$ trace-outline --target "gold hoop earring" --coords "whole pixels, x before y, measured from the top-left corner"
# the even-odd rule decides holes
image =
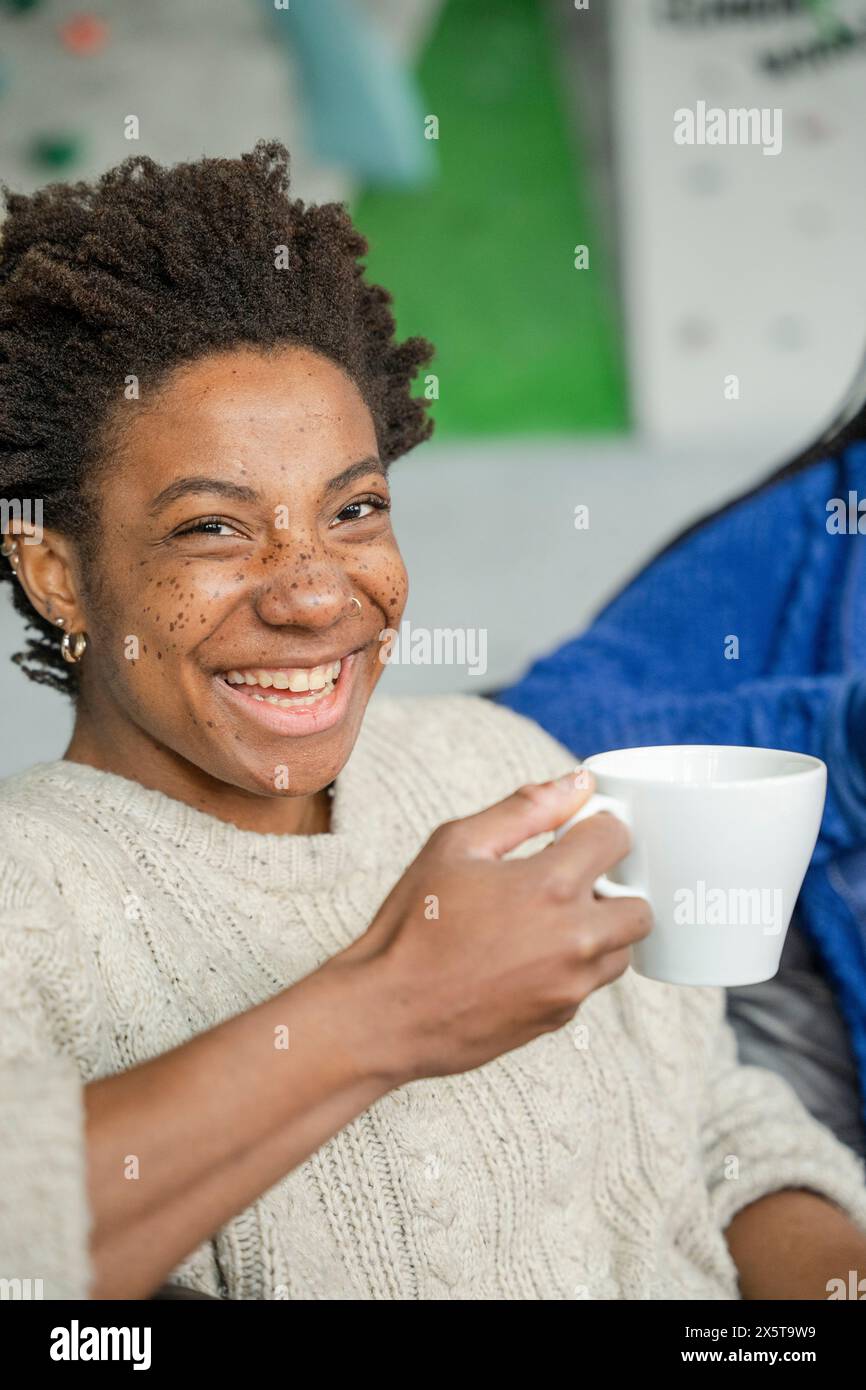
[[[73,664],[80,661],[87,647],[87,638],[84,632],[73,634],[65,631],[62,636],[60,646],[63,659],[68,663]]]
[[[13,576],[20,582],[20,576],[18,575],[17,566],[19,562],[18,546],[18,542],[9,536],[4,536],[0,549],[0,553],[9,560],[9,562]]]

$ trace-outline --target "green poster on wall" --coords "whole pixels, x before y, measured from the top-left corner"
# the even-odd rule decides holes
[[[416,69],[428,112],[438,121],[438,173],[431,183],[416,190],[371,190],[362,194],[351,211],[370,242],[369,271],[393,290],[401,334],[420,333],[435,341],[439,397],[434,407],[438,437],[620,431],[628,426],[624,351],[610,249],[597,241],[588,180],[569,127],[554,51],[555,37],[538,0],[448,0]]]

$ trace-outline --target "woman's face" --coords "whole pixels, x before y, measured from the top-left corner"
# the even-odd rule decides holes
[[[336,365],[305,349],[286,347],[266,354],[244,349],[213,356],[178,371],[152,401],[134,402],[116,462],[101,484],[100,553],[82,618],[90,640],[82,665],[82,709],[91,731],[112,742],[112,766],[137,779],[153,781],[155,764],[178,758],[215,780],[255,794],[306,796],[330,783],[347,759],[381,670],[379,633],[398,624],[406,601],[407,579],[388,513],[389,491],[370,413],[355,385]]]

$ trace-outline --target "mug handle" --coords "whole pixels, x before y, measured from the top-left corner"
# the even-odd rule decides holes
[[[577,823],[600,812],[607,811],[615,816],[631,830],[632,826],[631,819],[627,806],[616,798],[600,794],[594,794],[582,808],[557,828],[554,834],[554,842],[558,839]],[[615,883],[603,874],[593,884],[594,893],[603,898],[639,897],[649,902],[649,896],[643,889],[632,886]]]

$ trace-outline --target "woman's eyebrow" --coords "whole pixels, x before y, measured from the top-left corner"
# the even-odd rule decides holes
[[[185,496],[198,493],[214,493],[237,501],[255,502],[261,499],[254,488],[221,479],[194,475],[178,479],[171,483],[156,496],[148,508],[149,515],[154,516],[171,503]]]
[[[337,492],[357,478],[373,473],[379,473],[387,482],[387,467],[377,457],[370,457],[351,465],[330,479],[326,485],[326,494]]]
[[[172,503],[188,495],[204,493],[216,494],[237,501],[252,503],[260,501],[260,494],[253,488],[221,479],[198,475],[191,475],[173,481],[156,496],[148,508],[149,515],[154,516]],[[378,458],[370,457],[351,465],[327,481],[325,490],[327,494],[339,491],[357,478],[375,472],[387,479],[387,468]]]

